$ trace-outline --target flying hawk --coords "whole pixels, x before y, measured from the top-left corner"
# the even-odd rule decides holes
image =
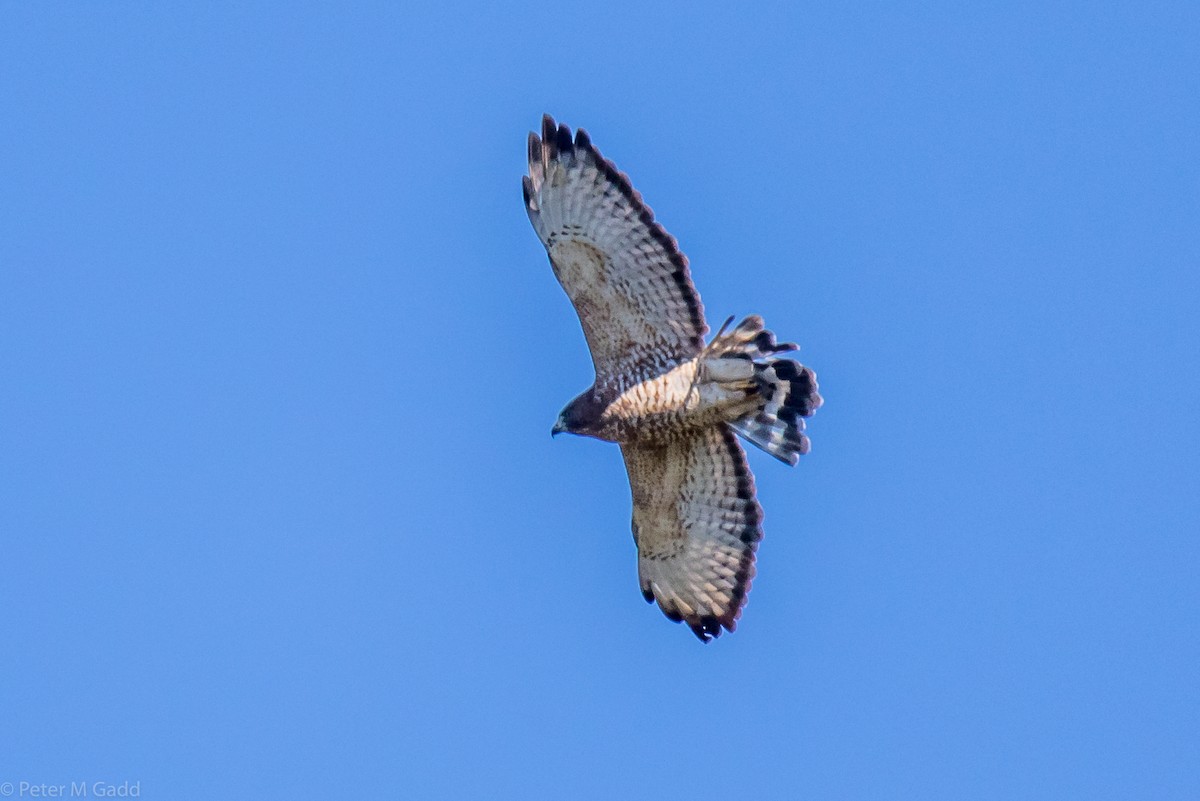
[[[755,572],[755,553],[762,536],[762,512],[738,435],[791,466],[810,448],[802,422],[822,404],[814,371],[779,354],[798,349],[794,343],[778,343],[759,316],[750,316],[727,332],[732,316],[706,345],[708,328],[686,259],[626,177],[594,147],[584,129],[576,132],[545,115],[541,135],[529,134],[529,174],[523,178],[524,199],[532,225],[547,251],[553,271],[576,309],[595,366],[595,384],[565,406],[552,430],[593,437],[620,444],[632,492],[632,522],[642,594],[674,621],[685,621],[704,642],[734,629]]]

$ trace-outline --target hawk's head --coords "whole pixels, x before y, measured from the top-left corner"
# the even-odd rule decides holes
[[[607,405],[597,397],[593,390],[588,390],[570,402],[562,411],[552,429],[552,437],[563,432],[579,435],[595,435],[600,423],[602,415]]]

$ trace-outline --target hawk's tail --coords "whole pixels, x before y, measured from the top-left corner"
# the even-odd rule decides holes
[[[730,423],[733,429],[747,440],[778,459],[794,466],[799,456],[808,452],[810,445],[802,418],[811,416],[822,403],[815,374],[811,369],[778,354],[799,349],[794,343],[776,343],[774,334],[765,328],[761,317],[755,315],[746,318],[733,330],[718,337],[711,345],[712,355],[752,360],[753,364],[755,391],[761,402],[756,410]]]

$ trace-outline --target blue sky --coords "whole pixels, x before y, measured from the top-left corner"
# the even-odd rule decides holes
[[[140,782],[142,798],[1186,799],[1200,792],[1200,323],[1200,14],[1193,3],[757,5],[752,13],[724,4],[202,4],[6,4],[0,14],[0,718],[0,783]],[[545,111],[583,128],[631,178],[688,255],[710,318],[757,312],[816,369],[827,402],[809,426],[814,450],[795,470],[750,453],[766,518],[757,579],[738,631],[706,646],[640,600],[623,466],[614,446],[547,435],[560,408],[592,379],[585,343],[520,203],[526,137]]]

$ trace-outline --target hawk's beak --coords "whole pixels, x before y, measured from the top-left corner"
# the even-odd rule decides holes
[[[556,436],[560,433],[562,433],[567,430],[560,420],[553,425],[551,432],[552,437]]]

